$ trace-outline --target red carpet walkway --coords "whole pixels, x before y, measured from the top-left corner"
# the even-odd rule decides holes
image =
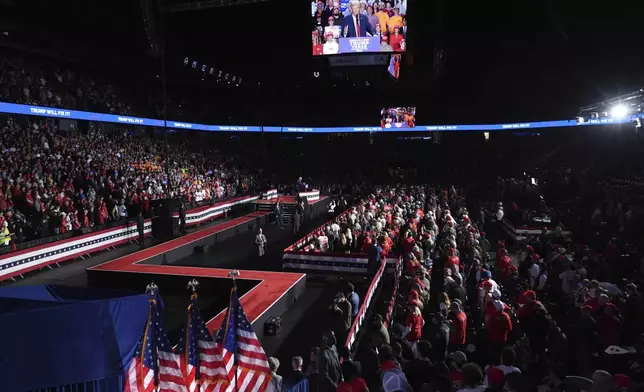
[[[173,249],[185,246],[204,238],[248,222],[269,213],[264,211],[257,212],[222,223],[122,257],[114,260],[88,269],[94,271],[105,271],[131,273],[141,273],[153,275],[167,275],[188,276],[198,278],[228,278],[229,269],[224,269],[163,265],[139,264],[144,261]],[[260,281],[257,285],[241,297],[241,303],[251,324],[260,317],[275,303],[298,282],[306,276],[302,274],[246,270],[242,270],[238,279]],[[208,329],[212,332],[220,327],[225,313],[225,309],[207,323]]]

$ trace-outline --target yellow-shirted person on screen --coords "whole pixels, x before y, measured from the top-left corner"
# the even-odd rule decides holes
[[[389,17],[385,9],[380,9],[379,11],[375,13],[375,15],[378,19],[378,23],[380,26],[381,31],[386,31],[388,30],[387,26],[388,26]]]
[[[391,33],[395,32],[394,31],[394,27],[397,26],[400,28],[403,26],[403,20],[401,14],[400,16],[399,8],[394,8],[394,15],[388,18],[387,24],[388,30]]]

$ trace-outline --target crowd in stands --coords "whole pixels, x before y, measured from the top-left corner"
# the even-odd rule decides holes
[[[410,187],[380,189],[341,216],[328,228],[329,246],[333,250],[368,253],[371,262],[381,263],[387,250],[402,255],[404,268],[395,316],[391,322],[378,313],[372,316],[353,351],[343,345],[360,301],[350,284],[345,293],[338,293],[333,308],[333,328],[325,333],[320,346],[313,348],[304,366],[302,357],[293,358],[293,378],[284,380],[284,388],[307,376],[313,389],[321,392],[398,391],[437,391],[456,392],[563,390],[570,391],[612,391],[639,390],[644,377],[640,363],[644,328],[641,315],[644,310],[644,302],[638,288],[642,278],[641,255],[623,255],[626,246],[617,235],[602,243],[599,236],[586,242],[564,245],[557,236],[541,233],[515,252],[502,240],[490,243],[481,225],[482,218],[469,215],[464,194],[454,188]],[[609,226],[601,208],[592,218]],[[484,226],[493,229],[501,223],[492,218]],[[311,245],[315,250],[325,246],[316,238]]]
[[[384,243],[384,247],[381,253],[384,257],[390,252],[398,236],[397,230],[403,223],[400,218],[399,211],[387,203],[375,203],[363,199],[358,205],[352,207],[347,211],[328,223],[324,228],[314,232],[313,238],[301,246],[302,251],[323,252],[366,253],[374,242]]]
[[[161,88],[157,79],[144,80],[138,79],[126,80],[123,75],[115,75],[90,64],[90,68],[71,62],[65,62],[26,53],[8,52],[0,56],[0,101],[31,105],[121,115],[160,118],[164,118],[163,109],[168,109],[168,116],[173,119],[185,121],[195,121],[194,112],[187,108],[192,106],[189,98],[171,94],[167,96],[166,106],[163,105]]]
[[[254,176],[242,174],[228,159],[214,153],[194,152],[187,145],[165,146],[165,141],[145,136],[133,136],[125,130],[117,129],[105,134],[91,124],[87,130],[60,130],[53,121],[8,118],[0,127],[0,147],[3,152],[0,158],[0,226],[11,234],[12,241],[20,243],[26,240],[60,234],[135,217],[141,211],[145,217],[151,217],[153,200],[168,198],[180,198],[189,205],[210,202],[248,192],[253,185]]]
[[[31,105],[72,109],[124,115],[133,115],[134,113],[128,98],[128,94],[120,93],[117,87],[91,74],[73,71],[68,68],[55,66],[43,61],[32,61],[16,55],[5,55],[0,58],[0,100],[10,102]]]

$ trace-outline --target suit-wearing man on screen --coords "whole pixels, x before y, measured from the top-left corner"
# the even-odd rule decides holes
[[[361,13],[360,0],[351,0],[349,3],[349,8],[351,11],[351,15],[344,17],[342,21],[342,37],[362,37],[373,36],[375,32],[369,21],[367,16]]]

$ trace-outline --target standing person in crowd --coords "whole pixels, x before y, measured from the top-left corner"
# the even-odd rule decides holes
[[[375,14],[375,15],[378,19],[378,23],[382,31],[387,31],[388,29],[389,16],[387,12],[383,9],[385,8],[380,8]]]
[[[503,303],[494,300],[495,314],[491,316],[485,326],[487,332],[488,346],[487,352],[489,364],[496,364],[501,354],[502,349],[507,343],[509,334],[512,330],[512,323],[510,317],[506,312]]]
[[[179,212],[180,226],[180,230],[181,234],[185,234],[186,232],[186,208],[185,203],[182,199],[180,202]]]
[[[503,349],[501,356],[501,364],[497,366],[489,368],[492,369],[494,368],[499,369],[504,373],[502,374],[506,375],[517,372],[521,374],[521,370],[516,366],[516,355],[515,351],[513,347],[508,346]],[[489,385],[487,381],[488,381],[486,376],[486,385]],[[489,376],[489,370],[488,373]]]
[[[443,361],[447,358],[447,353],[450,336],[450,328],[441,312],[434,313],[432,318],[433,338],[431,342],[433,348],[434,360],[437,361]]]
[[[412,345],[414,352],[416,351],[415,347],[416,347],[417,342],[421,340],[422,336],[422,329],[425,323],[420,310],[417,306],[410,305],[409,311],[407,319],[406,326],[409,331],[406,338]]]
[[[319,352],[317,362],[318,384],[318,392],[336,392],[338,385],[342,380],[342,373],[336,348],[336,336],[332,330],[326,330],[322,338],[322,346]]]
[[[347,388],[351,391],[368,392],[368,388],[365,380],[362,376],[362,367],[360,362],[353,360],[348,348],[343,347],[340,349],[342,362],[341,366],[343,378],[343,382],[339,384],[338,389],[339,391],[343,387]]]
[[[1,231],[0,236],[0,243],[4,246],[9,246],[12,238],[11,239],[11,234],[9,230],[9,224],[6,220],[2,223],[2,227],[0,230]]]
[[[388,33],[384,32],[382,33],[381,34],[381,42],[380,51],[383,52],[393,52],[393,48],[392,47],[388,42],[389,40]],[[392,124],[388,124],[384,127],[390,127],[391,125]]]
[[[369,22],[374,29],[375,30],[377,24],[379,23],[378,18],[374,13],[373,7],[372,6],[368,6],[367,9],[367,17],[369,21]]]
[[[303,367],[303,358],[300,356],[293,357],[291,362],[292,366],[292,373],[283,383],[283,390],[287,391],[299,383],[303,380],[307,378],[307,375],[302,371]]]
[[[350,371],[350,367],[355,364],[355,365],[360,366],[359,362],[353,360],[352,355],[348,347],[343,345],[338,348],[338,355],[340,359],[343,378],[346,381],[350,380],[350,377],[347,376],[347,370]]]
[[[262,257],[265,255],[266,249],[267,240],[264,234],[263,235],[263,230],[260,228],[255,238],[255,243],[257,247],[258,251],[258,257]]]
[[[456,299],[451,305],[449,316],[450,333],[449,352],[460,351],[465,350],[467,335],[467,316],[465,312],[463,312],[461,303]]]
[[[347,295],[347,299],[351,305],[352,312],[352,318],[355,318],[357,316],[360,306],[360,300],[359,295],[355,292],[355,288],[353,284],[348,282],[347,287],[348,294]]]
[[[366,332],[364,338],[363,338],[367,346],[372,349],[376,349],[382,345],[386,345],[390,344],[390,338],[389,333],[386,326],[384,325],[382,315],[377,314],[372,318],[371,322],[366,325]]]
[[[380,367],[382,374],[382,388],[387,392],[391,391],[412,392],[406,377],[402,370],[400,364],[395,359],[393,352],[392,347],[388,345],[384,345],[380,347],[378,355],[379,359]]]
[[[268,360],[269,367],[271,371],[271,379],[265,392],[283,392],[282,385],[282,377],[276,373],[280,365],[280,363],[278,359],[274,357],[269,357]]]
[[[298,208],[296,208],[293,215],[293,233],[294,235],[298,235],[300,230],[300,226],[302,217],[300,212]]]
[[[451,277],[451,281],[449,281],[447,287],[446,287],[449,297],[452,301],[452,303],[457,300],[461,302],[461,307],[467,303],[467,293],[465,287],[463,287],[463,279],[458,266],[452,267],[457,271]]]
[[[439,309],[440,313],[442,313],[444,317],[447,317],[449,312],[450,312],[451,306],[451,302],[449,297],[447,293],[442,291],[439,295]]]
[[[283,210],[281,204],[278,199],[274,206],[273,211],[276,220],[276,224],[281,230],[283,227]]]
[[[461,389],[463,381],[463,374],[461,369],[463,365],[467,363],[467,357],[465,353],[461,351],[456,351],[449,354],[446,362],[448,366],[448,378],[452,385],[452,390],[457,390]]]
[[[505,375],[503,371],[497,367],[493,367],[488,370],[486,377],[487,385],[486,392],[503,392],[503,387],[505,383]]]
[[[317,362],[319,355],[320,351],[319,347],[315,346],[310,349],[309,356],[309,362],[305,371],[306,377],[311,376],[316,374],[317,372]]]
[[[320,42],[318,29],[312,31],[312,52],[313,56],[318,56],[323,54],[323,46]]]
[[[407,376],[408,381],[413,391],[421,391],[422,386],[431,382],[433,374],[433,364],[431,360],[432,352],[432,346],[427,340],[422,340],[417,343],[415,358],[409,361],[404,368],[404,371]]]
[[[462,388],[456,391],[459,392],[484,392],[486,388],[483,384],[483,372],[479,365],[475,363],[470,362],[463,365],[461,371],[463,375]]]
[[[335,334],[343,344],[346,339],[349,331],[352,325],[352,306],[345,296],[344,292],[338,292],[335,297],[332,307],[335,327],[334,328]]]
[[[142,250],[145,246],[145,231],[144,233],[145,227],[145,223],[142,212],[139,212],[137,216],[137,222],[136,220],[137,226],[138,238],[139,246]]]
[[[367,267],[369,276],[374,277],[378,271],[381,265],[382,261],[382,248],[377,241],[373,241],[372,245],[368,248],[368,260]]]

